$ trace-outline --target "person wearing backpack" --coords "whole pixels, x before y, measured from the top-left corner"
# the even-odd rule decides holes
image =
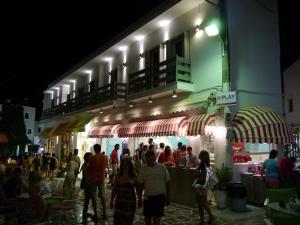
[[[196,189],[197,187],[197,198],[199,211],[200,219],[200,225],[204,225],[204,209],[206,210],[209,216],[209,219],[208,224],[213,224],[214,219],[208,204],[207,197],[207,192],[209,184],[209,180],[211,179],[212,175],[212,170],[210,166],[210,160],[208,151],[202,150],[199,155],[200,163],[200,164],[197,169],[197,173],[193,185]]]

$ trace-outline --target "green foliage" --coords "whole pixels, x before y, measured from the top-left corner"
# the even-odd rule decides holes
[[[219,190],[225,190],[227,185],[232,179],[233,173],[232,174],[232,169],[229,167],[227,167],[223,165],[222,166],[221,168],[216,168],[216,170],[215,172],[218,182],[216,185],[216,189]]]

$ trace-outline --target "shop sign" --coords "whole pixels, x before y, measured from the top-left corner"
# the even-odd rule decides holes
[[[216,95],[216,105],[236,105],[236,93],[234,90],[233,92],[229,92],[219,93]]]

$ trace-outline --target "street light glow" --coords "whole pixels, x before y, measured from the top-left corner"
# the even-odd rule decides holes
[[[216,24],[211,24],[205,27],[205,31],[208,36],[215,36],[219,34],[219,29]]]

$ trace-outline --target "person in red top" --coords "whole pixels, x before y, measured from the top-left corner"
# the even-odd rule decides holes
[[[114,177],[117,175],[119,162],[118,153],[119,148],[120,146],[119,144],[115,144],[114,149],[112,152],[110,156],[110,160],[112,169],[112,172],[110,176],[110,184],[113,185]]]
[[[95,155],[90,156],[88,163],[87,170],[87,189],[88,189],[87,193],[89,193],[89,194],[85,196],[83,211],[83,223],[86,223],[87,219],[87,214],[89,203],[89,201],[91,198],[94,211],[94,214],[92,218],[95,223],[98,222],[97,210],[96,195],[97,188],[98,186],[99,197],[101,201],[103,208],[103,217],[104,221],[107,218],[106,213],[106,204],[104,194],[105,173],[105,169],[106,169],[108,164],[107,159],[105,155],[101,154],[101,147],[98,143],[93,146],[95,153]]]
[[[179,160],[181,148],[182,146],[182,142],[178,142],[178,147],[173,153],[173,157],[175,161],[175,164],[178,165],[179,164]]]
[[[288,156],[288,151],[285,151],[284,157],[279,161],[279,167],[280,185],[282,187],[289,187],[291,182],[290,179],[291,174],[293,170],[294,165],[293,164],[293,163]]]
[[[170,146],[166,146],[164,150],[165,151],[161,153],[159,157],[158,162],[161,163],[170,165],[174,165],[175,163],[174,159],[172,155]]]

